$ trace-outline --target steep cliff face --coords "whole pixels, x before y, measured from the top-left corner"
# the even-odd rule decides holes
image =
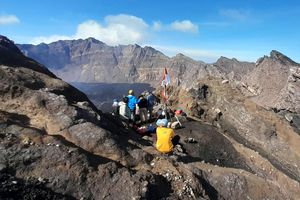
[[[143,48],[137,45],[124,45],[112,47],[92,38],[84,40],[60,41],[49,44],[50,45],[43,44],[35,46],[33,45],[19,45],[24,54],[46,65],[57,75],[67,81],[74,82],[105,82],[109,83],[114,82],[144,82],[156,80],[156,76],[158,72],[157,68],[161,69],[167,62],[168,58],[161,53],[150,47]]]
[[[94,83],[98,82],[115,83],[137,83],[135,82],[149,83],[154,86],[158,85],[162,78],[162,74],[164,67],[168,68],[173,81],[177,83],[184,80],[192,80],[203,77],[209,74],[219,75],[218,69],[211,65],[195,61],[181,54],[171,58],[164,55],[160,52],[150,47],[141,47],[137,45],[123,45],[112,47],[105,44],[92,38],[84,40],[59,41],[48,45],[42,44],[36,46],[32,45],[17,45],[25,55],[37,60],[47,66],[53,72],[64,80],[71,82],[79,82]]]
[[[248,74],[248,76],[244,77],[243,82],[253,95],[253,100],[258,103],[258,104],[268,108],[273,108],[277,110],[287,110],[293,112],[300,112],[300,65],[284,55],[276,51],[272,51],[269,57],[265,56],[257,61],[256,66],[254,70]]]

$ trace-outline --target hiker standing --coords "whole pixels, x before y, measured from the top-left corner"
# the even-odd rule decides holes
[[[116,99],[113,100],[112,109],[112,114],[114,115],[118,115],[119,111],[119,109],[118,100]]]
[[[128,106],[130,110],[130,120],[134,122],[135,122],[135,115],[136,109],[137,99],[134,95],[134,91],[133,90],[129,90],[127,98],[128,98]]]
[[[123,99],[119,102],[118,106],[119,104],[119,115],[126,119],[130,119],[130,110],[128,106],[128,99],[127,97],[123,97]]]
[[[148,107],[147,103],[147,99],[142,95],[140,95],[138,100],[139,114],[141,121],[142,122],[146,122],[148,120],[147,111],[147,107]]]

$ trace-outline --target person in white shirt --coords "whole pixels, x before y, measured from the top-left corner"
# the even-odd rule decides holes
[[[127,119],[131,118],[130,117],[130,110],[128,106],[128,99],[127,97],[123,97],[122,102],[121,100],[118,104],[119,108],[119,115],[124,118]]]

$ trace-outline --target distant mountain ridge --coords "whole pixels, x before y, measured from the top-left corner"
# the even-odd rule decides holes
[[[275,50],[271,51],[270,56],[265,56],[258,59],[256,63],[252,62],[241,62],[234,58],[230,59],[225,57],[220,57],[214,64],[207,64],[203,62],[196,61],[182,54],[178,54],[174,57],[170,58],[151,47],[142,47],[138,45],[129,45],[109,46],[104,43],[93,38],[86,39],[58,41],[48,44],[30,45],[26,44],[18,46],[25,55],[38,61],[48,67],[51,71],[64,80],[70,82],[97,83],[148,83],[155,88],[161,84],[163,69],[167,68],[174,84],[180,85],[185,88],[190,88],[200,79],[210,76],[229,80],[231,84],[240,88],[246,94],[252,96],[254,101],[265,107],[296,112],[300,112],[300,104],[299,67],[300,65],[281,53]]]
[[[143,48],[137,45],[122,45],[114,47],[109,46],[93,38],[89,38],[85,40],[78,40],[60,41],[52,43],[48,45],[42,44],[36,46],[32,45],[18,45],[25,55],[35,59],[44,64],[55,73],[65,80],[73,82],[134,82],[138,81],[143,82],[154,79],[157,74],[155,69],[166,65],[168,58],[158,51],[150,47]],[[155,70],[145,73],[144,72],[150,68]]]
[[[210,75],[220,77],[226,74],[232,73],[239,77],[245,73],[235,69],[242,68],[248,70],[254,68],[255,63],[240,62],[235,59],[228,59],[225,64],[232,67],[223,71],[222,61],[225,57],[219,59],[219,61],[212,65],[196,61],[180,53],[174,57],[170,58],[151,47],[141,47],[138,45],[121,45],[113,47],[105,44],[93,38],[86,39],[59,41],[48,44],[30,45],[26,44],[18,46],[26,56],[30,57],[47,66],[50,70],[63,79],[70,82],[76,82],[95,83],[100,82],[115,83],[119,83],[123,82],[130,83],[140,82],[145,83],[149,83],[155,86],[161,81],[162,72],[165,67],[169,69],[170,74],[173,81],[180,80],[189,80],[188,82]]]

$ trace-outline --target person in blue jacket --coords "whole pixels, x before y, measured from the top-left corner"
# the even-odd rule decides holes
[[[130,118],[134,123],[135,121],[135,115],[136,109],[136,105],[138,102],[137,98],[134,96],[134,92],[133,90],[129,90],[127,98],[128,98],[128,106],[130,110]]]

